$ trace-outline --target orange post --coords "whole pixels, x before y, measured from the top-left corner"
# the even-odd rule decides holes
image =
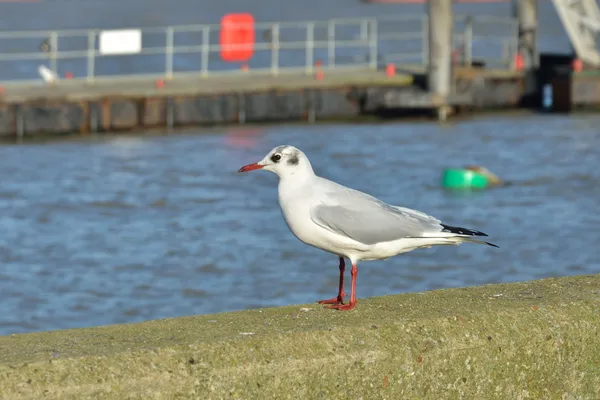
[[[316,80],[320,80],[324,79],[324,73],[321,67],[322,67],[322,62],[321,60],[317,60],[315,63],[316,72],[315,73],[315,78]]]
[[[514,64],[516,69],[520,71],[522,71],[524,67],[524,63],[523,56],[519,53],[518,52],[515,56]]]
[[[395,76],[396,72],[396,69],[394,64],[392,63],[388,63],[386,67],[386,74],[388,77],[392,77]]]
[[[572,64],[572,68],[574,72],[581,72],[583,69],[583,63],[581,59],[577,58],[573,60]]]
[[[155,87],[161,89],[159,88],[163,88],[165,85],[165,80],[163,79],[157,79],[155,82]]]

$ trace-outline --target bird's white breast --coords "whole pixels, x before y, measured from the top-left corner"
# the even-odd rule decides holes
[[[279,202],[284,219],[289,228],[296,237],[302,241],[308,244],[314,245],[314,238],[316,227],[312,221],[310,215],[310,210],[313,198],[310,192],[303,191],[296,187],[290,185],[280,184],[279,191]]]
[[[284,219],[290,230],[298,239],[307,244],[335,254],[347,256],[357,250],[355,246],[364,247],[351,239],[343,237],[328,230],[320,226],[313,221],[311,217],[311,209],[314,205],[326,200],[326,194],[319,192],[311,185],[299,185],[295,186],[291,183],[280,181],[279,190],[279,202]]]

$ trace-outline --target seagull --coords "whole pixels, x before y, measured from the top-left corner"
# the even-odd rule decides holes
[[[317,302],[330,308],[340,310],[350,310],[356,307],[356,284],[359,262],[385,259],[420,248],[429,248],[435,245],[457,245],[468,242],[498,247],[494,244],[473,238],[489,235],[479,231],[444,224],[439,220],[420,211],[388,204],[368,194],[344,186],[316,175],[307,156],[298,148],[288,145],[274,147],[261,161],[241,167],[238,172],[247,172],[261,169],[275,173],[279,177],[278,200],[285,221],[290,231],[303,243],[339,256],[339,284],[337,297]],[[350,300],[345,304],[344,280],[345,258],[352,262]]]
[[[57,74],[45,66],[43,65],[39,65],[38,68],[38,72],[41,77],[44,81],[46,83],[55,83],[57,79]]]

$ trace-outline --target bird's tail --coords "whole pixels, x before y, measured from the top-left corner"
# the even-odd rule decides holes
[[[494,247],[498,248],[500,247],[492,243],[486,241],[474,239],[469,237],[466,237],[458,236],[455,238],[462,242],[468,242],[472,243],[488,245]]]
[[[439,235],[454,244],[459,244],[463,242],[467,242],[479,244],[483,244],[498,248],[500,247],[492,243],[486,241],[473,238],[473,236],[489,236],[483,232],[460,227],[457,227],[444,224],[440,224],[443,228],[442,231],[435,234],[427,235],[428,238],[441,237],[437,235]]]

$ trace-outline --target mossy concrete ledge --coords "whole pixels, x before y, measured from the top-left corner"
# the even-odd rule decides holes
[[[347,312],[327,310],[315,304],[159,320],[142,323],[15,335],[0,337],[0,399],[85,399],[96,398],[119,399],[407,399],[600,399],[600,275],[537,280],[528,282],[431,291],[359,300],[357,309]]]

